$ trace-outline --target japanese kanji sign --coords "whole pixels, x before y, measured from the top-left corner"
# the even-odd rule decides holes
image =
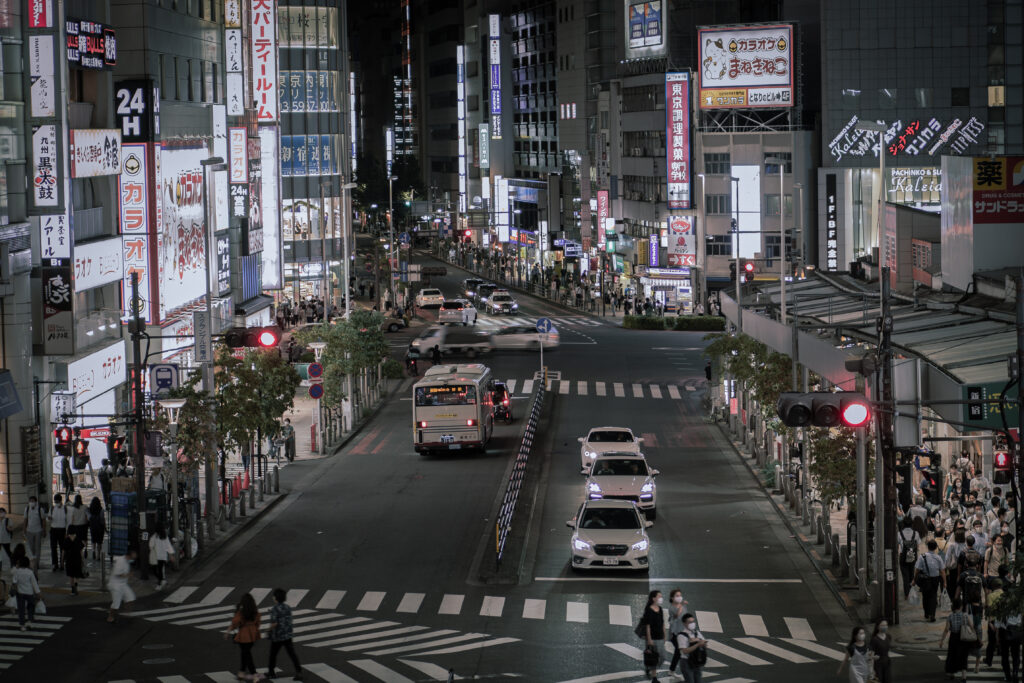
[[[794,106],[794,66],[792,43],[792,24],[770,26],[724,27],[703,28],[698,30],[700,108],[705,109],[738,108],[786,108]]]
[[[666,73],[666,137],[668,206],[668,210],[691,209],[690,190],[690,141],[689,118],[689,73]]]
[[[250,7],[250,37],[251,41],[253,94],[258,122],[275,122],[278,117],[278,105],[277,34],[275,0],[252,0]]]
[[[131,287],[131,277],[133,273],[138,275],[140,296],[142,300],[141,317],[149,323],[154,323],[151,291],[150,240],[151,192],[154,185],[150,180],[147,163],[150,147],[144,143],[130,143],[122,145],[121,173],[118,179],[119,195],[119,212],[121,233],[122,281],[123,312],[130,313]]]
[[[1004,224],[1011,223],[1024,224],[1024,157],[974,157],[973,162],[974,170],[972,203],[973,211],[973,220],[975,224]]]
[[[52,214],[39,216],[40,236],[40,258],[45,259],[71,259],[71,245],[73,241],[69,226],[68,215],[64,214]]]
[[[59,207],[59,152],[57,144],[57,126],[52,124],[32,126],[33,160],[33,175],[32,190],[33,202],[36,207]]]

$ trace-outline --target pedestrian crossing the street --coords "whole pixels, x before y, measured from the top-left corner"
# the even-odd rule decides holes
[[[59,630],[71,618],[41,615],[36,615],[33,623],[27,631],[21,631],[16,614],[0,617],[0,678],[4,677],[1,672],[9,668]]]
[[[593,397],[606,397],[671,401],[680,401],[687,395],[703,390],[707,383],[704,378],[685,380],[683,384],[676,385],[672,384],[668,385],[645,383],[623,383],[586,380],[582,381],[554,378],[549,380],[549,391],[564,396]],[[535,386],[534,380],[506,379],[505,383],[513,396],[531,395]]]

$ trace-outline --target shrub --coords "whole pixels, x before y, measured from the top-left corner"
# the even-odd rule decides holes
[[[384,363],[382,367],[382,372],[385,379],[402,379],[404,375],[403,365],[398,361],[392,358],[388,358]]]
[[[673,329],[677,331],[723,331],[725,328],[725,319],[717,316],[711,316],[702,315],[698,316],[681,316],[676,318]]]
[[[665,330],[665,319],[660,317],[652,316],[638,316],[630,315],[623,318],[623,327],[627,329],[660,330]]]
[[[312,351],[305,351],[300,355],[299,360],[300,363],[311,363],[315,362],[315,353]]]

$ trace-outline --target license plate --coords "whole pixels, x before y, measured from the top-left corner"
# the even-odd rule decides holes
[[[454,439],[453,435],[442,435],[441,438],[441,442],[444,443],[451,443],[455,440]]]
[[[616,566],[620,563],[617,559],[613,558],[604,558],[603,560],[603,564],[606,565]]]
[[[449,449],[456,450],[456,449],[460,449],[462,448],[462,444],[449,444]]]

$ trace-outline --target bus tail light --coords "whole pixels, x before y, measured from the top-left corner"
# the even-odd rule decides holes
[[[421,428],[425,428],[427,427],[427,423],[426,421],[422,421],[418,423],[418,426]]]
[[[510,404],[509,397],[508,399],[507,397],[503,399],[502,403],[507,406],[508,405]]]
[[[475,419],[468,419],[466,422],[467,426],[476,426],[477,422]]]

